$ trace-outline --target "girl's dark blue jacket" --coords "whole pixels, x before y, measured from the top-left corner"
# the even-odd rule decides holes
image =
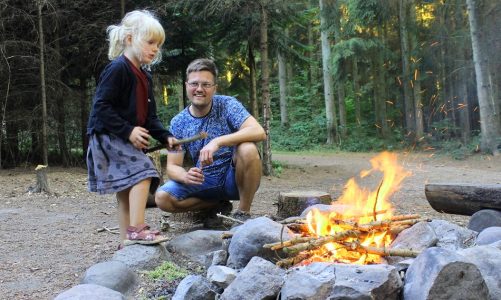
[[[87,134],[112,133],[127,141],[136,123],[136,78],[130,66],[125,57],[121,55],[106,66],[100,76],[93,101],[92,109],[89,118],[87,129]],[[146,72],[148,80],[148,113],[144,127],[148,130],[150,135],[161,143],[167,143],[167,137],[171,135],[158,118],[156,112],[156,104],[152,90],[152,78],[150,73]]]

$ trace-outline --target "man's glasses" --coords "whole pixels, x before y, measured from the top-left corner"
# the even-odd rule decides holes
[[[208,89],[213,87],[217,84],[213,83],[205,82],[187,82],[188,86],[192,88],[198,88],[198,86],[200,86],[204,89]]]

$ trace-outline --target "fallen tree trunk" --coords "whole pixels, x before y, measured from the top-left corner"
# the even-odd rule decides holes
[[[425,194],[427,199],[430,204],[436,211],[446,213],[464,215],[471,215],[476,212],[483,209],[492,209],[501,210],[501,184],[483,185],[451,184],[425,184]]]

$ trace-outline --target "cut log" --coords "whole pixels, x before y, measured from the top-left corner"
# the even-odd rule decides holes
[[[501,210],[501,184],[483,185],[453,184],[425,184],[425,195],[432,208],[439,212],[471,216],[474,213],[483,209],[492,209]]]
[[[303,210],[312,205],[319,204],[330,204],[332,201],[330,194],[324,192],[316,191],[293,191],[289,192],[280,192],[277,207],[278,205],[277,213],[277,217],[284,219],[293,216],[299,216],[303,211]]]

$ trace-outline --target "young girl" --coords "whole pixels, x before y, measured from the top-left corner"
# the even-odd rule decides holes
[[[88,186],[90,191],[102,194],[115,193],[118,201],[118,209],[121,243],[119,247],[130,244],[156,244],[167,240],[157,231],[151,230],[145,222],[145,209],[150,187],[157,187],[159,182],[158,172],[143,151],[149,144],[150,136],[170,147],[176,140],[164,127],[156,114],[156,106],[153,94],[151,75],[142,67],[147,67],[162,60],[160,49],[165,39],[165,33],[159,21],[148,11],[134,11],[127,13],[120,24],[108,26],[109,48],[108,56],[111,61],[102,72],[97,86],[89,119],[87,131],[89,138],[87,161],[89,179]]]

